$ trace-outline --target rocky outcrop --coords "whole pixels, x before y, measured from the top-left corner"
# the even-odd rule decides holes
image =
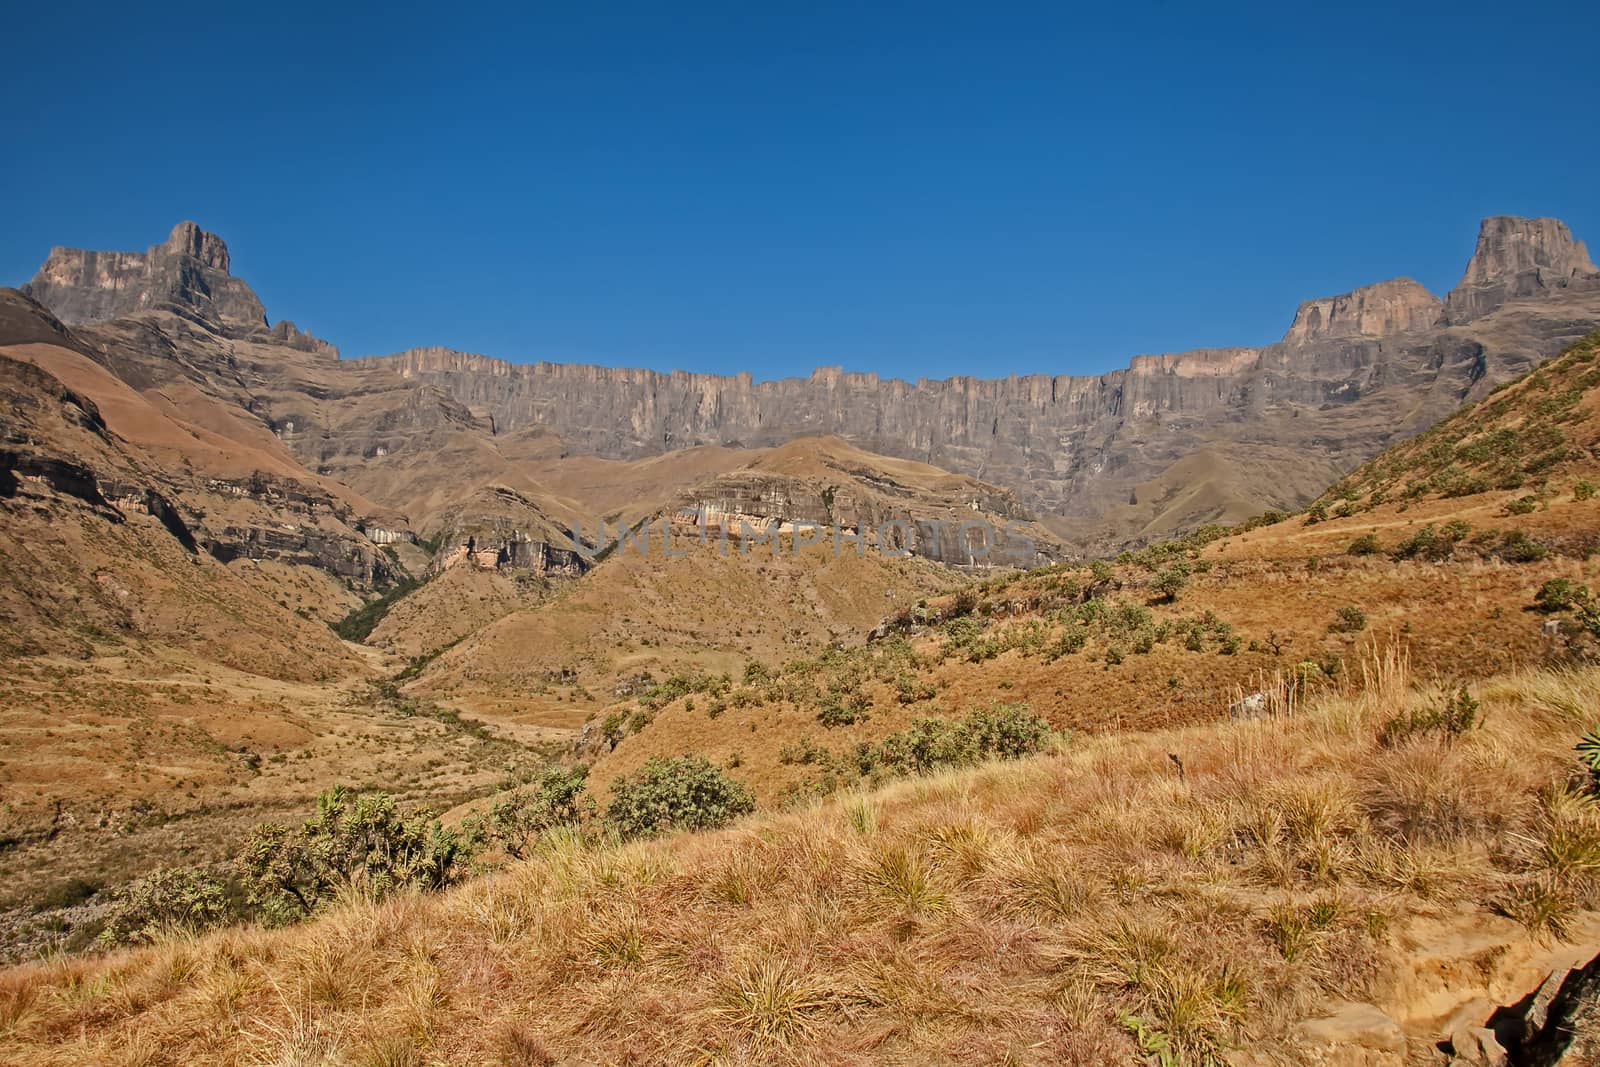
[[[1460,324],[1477,320],[1510,300],[1571,288],[1600,289],[1600,274],[1582,241],[1576,240],[1564,222],[1551,218],[1528,219],[1509,216],[1497,216],[1483,220],[1474,252],[1458,287],[1446,297],[1445,311],[1448,322]]]
[[[285,319],[275,324],[268,333],[274,342],[302,351],[313,353],[335,360],[339,358],[339,349],[330,343],[302,331],[292,321]]]
[[[264,307],[252,289],[243,281],[230,275],[231,257],[224,240],[186,220],[176,225],[165,242],[150,247],[144,253],[88,250],[54,247],[33,279],[20,288],[70,326],[104,322],[148,311],[166,310],[198,319],[231,336],[256,337],[336,358],[337,349],[283,321],[269,330]]]
[[[1033,522],[1009,491],[973,481],[940,493],[901,483],[881,472],[838,468],[836,479],[817,480],[761,471],[741,471],[716,477],[683,495],[669,511],[671,527],[678,533],[721,543],[725,539],[740,545],[747,539],[765,542],[779,536],[806,538],[850,551],[870,550],[913,555],[956,566],[1030,566],[1062,557],[1066,552],[1054,537]]]
[[[572,534],[549,517],[537,504],[506,486],[490,486],[473,493],[443,513],[429,572],[433,575],[459,565],[546,577],[578,577],[592,564],[573,542]]]
[[[1400,278],[1364,287],[1343,295],[1306,301],[1299,306],[1293,323],[1283,339],[1285,345],[1300,345],[1314,342],[1355,338],[1378,338],[1429,329],[1439,321],[1443,305],[1427,289],[1411,279]]]
[[[265,312],[259,299],[244,282],[229,275],[230,258],[225,242],[190,222],[179,223],[164,243],[152,246],[145,252],[101,252],[61,247],[53,248],[43,266],[23,291],[48,307],[68,326],[96,322],[162,308],[186,311],[221,323],[266,328]]]

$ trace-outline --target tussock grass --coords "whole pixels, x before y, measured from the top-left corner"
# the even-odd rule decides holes
[[[1583,788],[1572,748],[1600,694],[1600,668],[1524,673],[1479,685],[1483,716],[1459,736],[1419,735],[1384,743],[1383,725],[1437,697],[1413,686],[1404,653],[1391,649],[1369,658],[1361,687],[1306,699],[1282,717],[1153,733],[1087,737],[1033,758],[897,782],[709,833],[627,843],[556,831],[537,841],[525,861],[437,896],[343,901],[322,918],[289,930],[233,929],[99,958],[53,958],[0,973],[0,1059],[7,1063],[542,1064],[565,1062],[705,1063],[1127,1063],[1152,1054],[1180,1064],[1217,1064],[1238,1047],[1271,1047],[1328,997],[1370,997],[1380,965],[1397,951],[1396,926],[1416,917],[1499,911],[1540,937],[1559,937],[1600,902],[1600,806]]]

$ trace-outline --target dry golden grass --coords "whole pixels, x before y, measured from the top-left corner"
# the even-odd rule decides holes
[[[97,959],[59,958],[0,972],[0,1058],[8,1063],[517,1064],[586,1063],[1129,1063],[1162,1046],[1180,1063],[1210,1063],[1239,1046],[1294,1059],[1293,1024],[1330,998],[1374,999],[1426,1040],[1436,1012],[1395,993],[1394,971],[1429,953],[1421,930],[1456,924],[1526,960],[1540,938],[1597,936],[1600,807],[1577,790],[1572,745],[1600,700],[1600,669],[1523,672],[1479,685],[1483,725],[1461,735],[1379,740],[1385,722],[1437,696],[1412,686],[1407,658],[1396,652],[1368,666],[1366,686],[1309,702],[1298,717],[1089,737],[1045,756],[845,794],[783,815],[754,817],[726,831],[625,845],[554,833],[532,859],[442,895],[346,904],[318,921],[289,930],[236,929]]]

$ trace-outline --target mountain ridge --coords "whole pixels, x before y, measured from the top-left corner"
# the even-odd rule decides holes
[[[1132,356],[1125,367],[1093,375],[1044,374],[907,380],[820,366],[806,376],[756,382],[752,374],[720,375],[541,361],[522,364],[437,346],[353,359],[327,359],[337,350],[283,322],[269,329],[252,304],[219,306],[211,294],[232,280],[224,243],[187,223],[144,255],[148,290],[118,289],[113,307],[99,290],[125,275],[94,273],[98,254],[58,249],[26,290],[82,319],[129,306],[212,322],[219,336],[299,348],[318,357],[318,394],[381,389],[381,379],[430,388],[490,441],[532,429],[555,434],[565,453],[631,461],[697,447],[776,448],[797,437],[834,435],[875,454],[925,463],[1011,489],[1025,506],[1084,551],[1108,550],[1212,521],[1239,521],[1258,511],[1302,506],[1338,475],[1550,356],[1600,322],[1600,277],[1584,247],[1558,219],[1486,218],[1460,284],[1442,299],[1401,277],[1301,303],[1282,339],[1274,343]],[[274,428],[307,466],[365,480],[362,467],[413,444],[391,435],[380,447],[369,438],[397,422],[385,409],[362,427],[349,424],[345,406],[318,401],[266,406]],[[1182,494],[1140,493],[1140,487],[1174,482],[1179,463],[1198,452],[1213,454],[1219,481]]]

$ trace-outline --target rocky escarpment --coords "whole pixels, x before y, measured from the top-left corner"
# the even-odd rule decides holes
[[[1066,553],[1059,541],[1036,523],[1010,491],[969,479],[946,477],[930,487],[836,454],[831,441],[801,443],[761,461],[780,468],[798,452],[805,452],[816,468],[803,476],[779,470],[753,469],[721,474],[683,493],[665,513],[674,532],[747,549],[746,540],[778,545],[776,535],[833,545],[837,551],[882,551],[897,555],[908,554],[955,566],[1030,566],[1060,558]]]
[[[251,454],[244,441],[217,440],[200,425],[181,423],[113,376],[95,358],[132,367],[131,379],[141,382],[151,368],[126,352],[114,360],[107,350],[124,342],[120,335],[68,329],[44,308],[17,291],[0,291],[0,385],[0,403],[0,495],[14,497],[26,482],[39,491],[71,497],[114,524],[135,513],[152,516],[190,553],[203,552],[223,562],[244,559],[314,567],[361,587],[383,586],[404,577],[401,568],[361,531],[386,520],[383,513],[366,513],[284,458]],[[174,349],[158,348],[141,351],[154,365],[181,365]],[[190,398],[184,411],[204,423],[216,417]],[[226,253],[200,248],[214,260]],[[190,361],[202,353],[192,348],[185,354]],[[170,392],[175,384],[169,376],[162,382]],[[58,375],[81,384],[70,388]],[[405,534],[403,521],[389,524]]]
[[[75,326],[103,322],[149,311],[163,310],[198,318],[231,335],[263,337],[307,351],[337,356],[337,349],[284,321],[269,330],[262,302],[246,283],[230,274],[231,256],[224,240],[187,220],[176,225],[165,242],[150,247],[144,253],[90,250],[62,247],[53,248],[33,279],[20,289],[47,307],[66,325]]]
[[[1563,226],[1539,220],[1489,219],[1463,288],[1442,303],[1413,281],[1397,280],[1302,304],[1283,340],[1261,348],[1210,349],[1133,359],[1126,369],[1095,376],[1031,376],[905,381],[825,367],[806,377],[756,383],[748,373],[731,377],[548,363],[516,364],[436,347],[356,362],[388,368],[406,380],[432,383],[461,402],[491,415],[499,433],[538,425],[555,431],[575,451],[628,459],[701,444],[777,445],[803,434],[837,434],[872,452],[914,459],[1014,489],[1025,503],[1047,516],[1093,521],[1126,504],[1134,491],[1198,450],[1213,450],[1221,467],[1264,472],[1225,506],[1194,505],[1186,521],[1241,519],[1240,511],[1302,504],[1335,476],[1559,351],[1600,321],[1600,291],[1583,280],[1586,260]],[[1478,309],[1465,322],[1440,309]],[[1343,469],[1325,470],[1330,454]],[[1297,481],[1298,468],[1315,472]]]
[[[1544,294],[1565,289],[1600,289],[1600,274],[1582,241],[1576,240],[1565,223],[1553,218],[1530,219],[1498,215],[1483,221],[1472,257],[1458,287],[1449,294],[1445,306],[1446,318],[1453,323],[1466,323],[1478,319],[1511,300]]]
[[[438,519],[438,527],[433,536],[435,549],[429,571],[432,575],[459,565],[543,577],[577,577],[589,569],[595,546],[580,540],[583,532],[564,529],[531,500],[507,486],[489,486],[478,490],[446,510]]]

